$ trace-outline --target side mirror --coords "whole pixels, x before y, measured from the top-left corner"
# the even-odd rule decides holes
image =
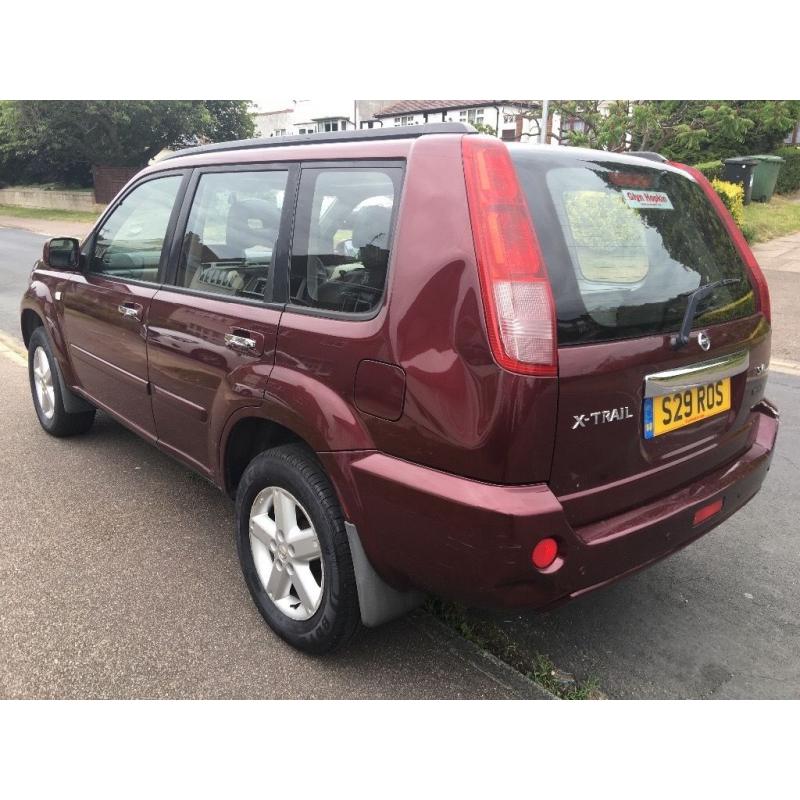
[[[76,270],[79,268],[81,255],[80,252],[80,244],[77,239],[66,237],[61,237],[48,240],[43,247],[43,262],[45,266],[53,269]]]

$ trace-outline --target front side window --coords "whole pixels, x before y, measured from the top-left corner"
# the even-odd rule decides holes
[[[272,256],[277,241],[288,173],[283,170],[268,171],[204,173],[200,178],[194,198],[184,238],[175,284],[184,288],[216,294],[262,300],[271,288],[272,274]]]
[[[400,172],[397,168],[354,168],[350,169],[304,169],[301,177],[291,261],[290,288],[290,304],[335,312],[369,313],[378,307],[384,292],[390,253],[393,212],[397,202]]]
[[[155,283],[159,278],[159,265],[169,222],[180,186],[183,177],[176,175],[151,180],[139,185],[124,198],[121,203],[103,223],[95,239],[93,252],[89,267],[90,273],[100,274]]]

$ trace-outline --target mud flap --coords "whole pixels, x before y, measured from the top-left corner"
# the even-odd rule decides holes
[[[365,554],[356,527],[349,522],[345,522],[345,528],[347,533],[355,575],[362,623],[367,627],[375,627],[401,616],[419,606],[425,599],[425,593],[414,590],[401,592],[388,585],[375,571]]]

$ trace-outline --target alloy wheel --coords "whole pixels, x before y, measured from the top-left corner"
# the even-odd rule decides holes
[[[33,375],[36,394],[39,406],[42,413],[49,421],[55,413],[55,400],[52,370],[44,347],[38,346],[34,352],[33,361]]]
[[[319,540],[308,513],[292,494],[284,489],[272,486],[261,490],[252,504],[249,522],[250,545],[258,577],[267,595],[282,613],[294,620],[308,620],[318,609],[323,599],[324,571]]]

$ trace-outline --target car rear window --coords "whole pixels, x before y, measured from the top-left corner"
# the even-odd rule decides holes
[[[701,304],[693,326],[710,325],[755,313],[755,295],[744,263],[724,227],[699,186],[687,176],[658,164],[635,165],[610,159],[555,155],[518,145],[510,149],[550,273],[557,313],[559,345],[564,345],[676,332],[679,328],[691,293],[705,283],[733,277],[739,282],[719,287]]]

